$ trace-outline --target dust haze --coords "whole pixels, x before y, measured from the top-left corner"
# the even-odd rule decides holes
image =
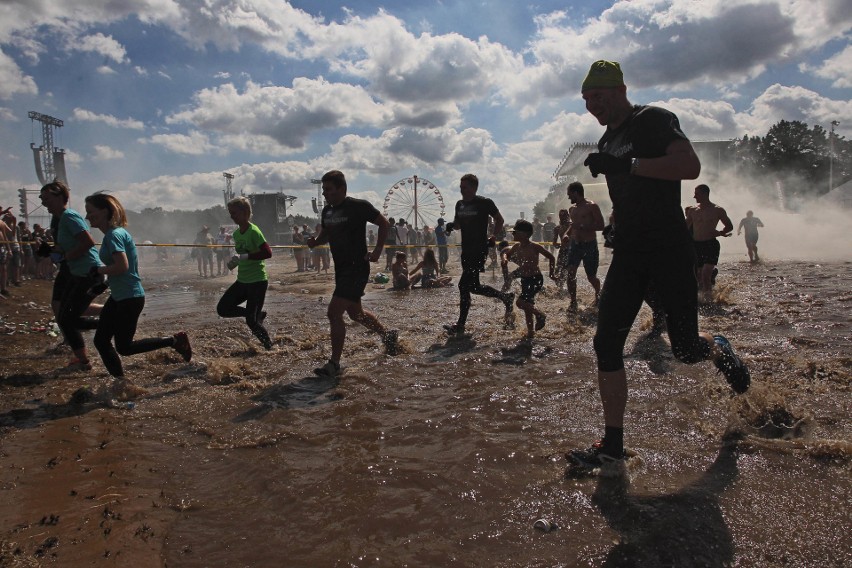
[[[791,179],[778,182],[774,179],[759,184],[724,171],[720,176],[713,172],[693,180],[683,180],[681,202],[683,208],[694,204],[694,187],[703,183],[711,187],[710,200],[725,209],[734,226],[732,237],[719,237],[722,255],[726,258],[737,257],[747,262],[748,257],[743,234],[737,235],[739,224],[750,209],[765,227],[759,229],[758,253],[763,261],[795,260],[800,261],[852,261],[852,233],[848,229],[852,221],[852,208],[829,198],[813,195],[782,196],[781,186],[795,187],[802,182]],[[584,183],[587,197],[599,204],[606,220],[611,208],[606,183],[596,180],[591,183]],[[553,208],[552,216],[555,222],[557,209],[570,207],[570,201],[563,195]]]
[[[731,237],[720,238],[722,255],[736,255],[748,260],[743,234],[737,235],[739,224],[750,209],[765,227],[759,229],[758,251],[762,260],[839,261],[852,260],[852,234],[848,229],[852,215],[852,210],[835,201],[817,196],[792,198],[782,196],[781,184],[795,184],[795,180],[784,180],[778,183],[773,180],[757,185],[752,182],[750,186],[732,175],[723,175],[713,182],[701,179],[683,182],[682,203],[684,207],[695,203],[693,196],[694,187],[703,182],[711,187],[710,200],[724,208],[733,223],[734,229]]]

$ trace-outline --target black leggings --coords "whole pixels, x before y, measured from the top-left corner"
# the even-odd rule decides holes
[[[175,342],[174,337],[156,338],[147,338],[134,341],[138,320],[145,305],[145,296],[117,301],[110,297],[102,309],[94,339],[94,343],[108,372],[115,377],[123,377],[123,369],[119,354],[125,356],[148,352],[168,347],[173,347]],[[113,337],[116,341],[113,348]]]
[[[605,278],[600,297],[597,331],[594,340],[599,370],[603,372],[619,371],[623,368],[623,351],[627,336],[650,286],[661,309],[665,312],[669,338],[673,353],[678,360],[690,364],[707,359],[710,355],[710,346],[698,336],[697,283],[694,271],[695,254],[690,242],[683,247],[644,253],[614,251],[611,264]]]
[[[87,292],[95,282],[95,278],[91,276],[75,276],[68,273],[66,286],[62,293],[59,311],[57,319],[57,323],[67,343],[72,350],[84,349],[85,345],[81,330],[88,330],[95,329],[98,324],[98,318],[86,317],[82,316],[94,299]]]
[[[219,316],[225,318],[244,317],[246,323],[253,333],[264,345],[268,345],[271,340],[267,331],[258,321],[265,301],[265,296],[268,286],[268,281],[249,283],[234,282],[226,291],[217,305],[217,312]],[[239,305],[245,302],[245,308]]]
[[[497,298],[503,300],[506,295],[494,288],[480,283],[480,272],[483,270],[488,253],[488,249],[483,249],[481,253],[473,254],[467,254],[463,253],[461,258],[462,264],[462,274],[458,283],[458,287],[460,294],[460,310],[458,324],[460,327],[465,325],[472,302],[472,294],[482,295],[486,297]]]

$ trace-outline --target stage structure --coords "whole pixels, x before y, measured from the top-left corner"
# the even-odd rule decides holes
[[[283,245],[292,243],[292,230],[291,223],[288,219],[287,207],[292,205],[297,198],[283,193],[283,191],[272,193],[257,193],[245,195],[251,202],[253,215],[252,220],[261,230],[270,244]]]
[[[250,202],[252,207],[252,217],[251,222],[255,224],[260,228],[268,242],[273,245],[292,244],[292,216],[288,219],[287,207],[291,205],[297,198],[283,193],[283,187],[280,191],[273,193],[261,193],[247,194],[241,190],[239,195],[247,198]],[[226,187],[223,191],[225,205],[226,209],[228,202],[236,196],[232,183],[235,175],[228,172],[222,172]]]
[[[40,122],[42,130],[42,146],[36,147],[33,141],[30,146],[32,150],[37,177],[42,185],[58,180],[68,185],[64,158],[65,150],[54,146],[54,130],[63,127],[64,123],[61,119],[33,111],[29,111],[28,116],[31,120]]]
[[[227,207],[229,201],[235,197],[234,192],[232,186],[232,181],[235,176],[228,172],[224,172],[223,176],[226,182],[226,186],[225,190],[223,190],[225,206]]]

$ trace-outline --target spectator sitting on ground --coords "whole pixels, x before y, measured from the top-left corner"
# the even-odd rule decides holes
[[[397,251],[391,268],[392,274],[393,290],[408,290],[411,286],[411,282],[409,278],[407,267],[407,254],[402,251]]]

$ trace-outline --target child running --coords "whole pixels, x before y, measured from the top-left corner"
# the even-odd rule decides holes
[[[526,338],[530,340],[534,337],[535,331],[540,330],[545,326],[546,315],[535,307],[535,295],[543,288],[544,282],[543,277],[539,269],[539,255],[545,256],[549,261],[549,277],[553,280],[554,272],[555,257],[541,245],[530,240],[534,229],[530,222],[521,219],[515,223],[514,230],[514,238],[518,242],[511,247],[503,249],[500,256],[506,261],[511,261],[517,264],[521,285],[521,292],[516,301],[517,307],[524,311],[527,329]]]
[[[420,282],[423,288],[433,288],[449,286],[451,283],[451,277],[438,276],[439,268],[439,264],[436,258],[433,248],[427,248],[424,253],[423,258],[408,275],[412,276],[411,283],[411,287]]]
[[[115,379],[112,388],[113,395],[121,401],[145,394],[145,390],[135,386],[126,379],[119,354],[126,356],[143,353],[165,348],[173,348],[188,362],[192,357],[192,350],[186,332],[181,331],[170,337],[147,338],[134,340],[139,318],[145,305],[145,295],[138,269],[138,258],[136,246],[132,237],[126,229],[127,221],[125,210],[117,198],[106,193],[96,193],[85,198],[86,218],[93,228],[99,229],[104,235],[98,257],[103,264],[91,270],[101,277],[107,276],[110,295],[101,311],[94,337],[94,343],[109,374]]]
[[[271,350],[273,346],[271,339],[263,324],[267,312],[262,311],[268,286],[268,278],[264,261],[272,256],[271,249],[260,229],[250,221],[252,216],[252,209],[250,201],[246,197],[240,196],[232,199],[227,203],[228,212],[234,223],[238,225],[232,236],[236,253],[227,264],[230,271],[237,267],[237,279],[226,291],[217,305],[217,314],[223,318],[244,317],[248,326],[266,350]],[[240,306],[245,301],[245,307]]]

